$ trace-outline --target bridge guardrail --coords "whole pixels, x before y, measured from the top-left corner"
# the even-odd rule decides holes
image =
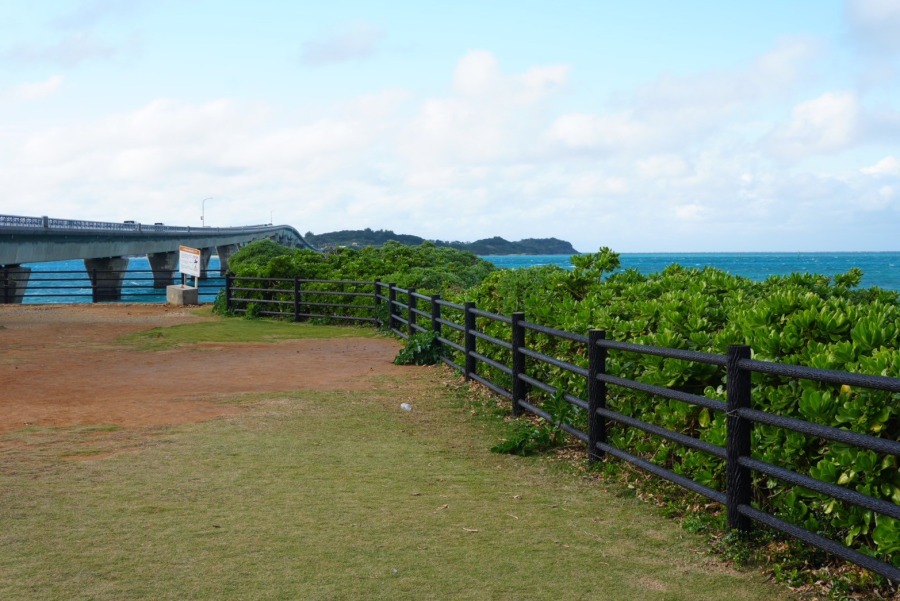
[[[0,228],[45,229],[108,232],[193,232],[200,231],[221,232],[273,228],[272,224],[264,224],[234,227],[203,227],[166,225],[161,223],[145,224],[138,222],[104,222],[85,220],[74,220],[54,218],[5,215],[0,215]]]
[[[286,246],[315,250],[293,226],[264,224],[228,227],[203,227],[167,225],[161,223],[147,224],[136,222],[106,222],[26,216],[0,215],[0,266],[8,267],[77,259],[89,259],[151,255],[178,251],[182,244],[209,252],[225,247],[229,255],[237,250],[240,245],[267,238]]]

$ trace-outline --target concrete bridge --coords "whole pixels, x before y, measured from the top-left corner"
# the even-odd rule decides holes
[[[227,273],[229,257],[240,247],[258,239],[270,239],[289,247],[313,249],[292,226],[270,224],[220,228],[165,225],[159,222],[152,225],[132,222],[116,223],[0,215],[0,274],[12,290],[0,295],[0,302],[22,302],[31,270],[21,264],[78,259],[83,259],[97,300],[115,301],[121,298],[121,284],[131,256],[147,256],[153,273],[154,287],[163,288],[173,283],[179,266],[179,249],[181,245],[201,249],[202,278],[206,276],[209,259],[215,253],[219,256],[221,274]]]

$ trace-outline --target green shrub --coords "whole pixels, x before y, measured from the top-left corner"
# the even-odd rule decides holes
[[[507,315],[523,310],[528,321],[584,335],[592,328],[604,329],[608,339],[679,349],[724,354],[730,344],[750,345],[756,359],[828,369],[900,377],[900,303],[896,292],[877,289],[856,290],[862,274],[857,268],[836,277],[806,274],[773,277],[759,283],[712,268],[692,269],[673,264],[659,273],[644,275],[632,270],[619,271],[617,256],[606,248],[594,256],[573,257],[574,271],[546,267],[496,271],[456,300],[473,300],[479,309]],[[755,374],[752,378],[754,407],[767,412],[900,441],[900,395],[896,394]],[[900,503],[900,474],[895,457],[859,450],[787,430],[757,425],[753,431],[753,457],[893,503]],[[897,521],[832,499],[755,473],[755,505],[794,523],[900,565],[900,526]],[[651,384],[725,401],[725,370],[709,365],[610,350],[607,361],[607,373]],[[611,410],[722,446],[725,442],[725,414],[612,386],[607,401]],[[723,461],[629,428],[613,425],[609,430],[610,443],[713,488],[725,490]],[[529,331],[527,345],[530,349],[586,367],[585,345]],[[528,374],[562,390],[586,399],[585,379],[550,365],[529,361]],[[478,323],[488,335],[509,340],[509,325],[485,320]],[[509,351],[479,344],[479,352],[508,365]],[[528,399],[548,412],[557,400],[536,390]],[[488,378],[508,386],[505,375],[483,365]],[[583,428],[584,416],[577,413],[570,419]]]
[[[259,319],[261,315],[261,305],[257,303],[248,303],[244,314],[244,318],[250,320]]]
[[[398,365],[433,365],[438,363],[441,358],[441,348],[436,332],[420,332],[409,337],[405,346],[394,359],[394,363]]]
[[[250,243],[229,258],[229,267],[237,277],[258,277],[342,280],[394,283],[403,288],[415,288],[422,293],[436,293],[459,292],[477,284],[495,269],[493,265],[469,252],[438,246],[429,242],[413,247],[391,241],[380,248],[368,247],[360,249],[348,248],[337,248],[325,253],[304,249],[290,249],[266,240]]]
[[[515,421],[511,427],[511,432],[508,437],[491,448],[491,452],[524,456],[533,455],[545,451],[553,446],[552,441],[551,429],[545,425],[540,425],[527,421]]]
[[[234,313],[233,309],[229,310],[226,306],[226,296],[225,289],[221,289],[217,294],[212,307],[212,313],[225,316],[228,315],[233,315]]]

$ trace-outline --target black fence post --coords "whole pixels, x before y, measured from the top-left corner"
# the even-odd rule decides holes
[[[606,409],[607,383],[599,380],[598,376],[606,373],[606,366],[607,350],[598,343],[605,339],[605,331],[592,329],[588,335],[589,344],[588,391],[589,400],[588,414],[588,457],[590,463],[595,463],[603,457],[604,451],[598,449],[597,443],[607,443],[606,422],[605,418],[597,413],[599,409]]]
[[[395,303],[396,299],[396,283],[389,283],[388,286],[389,291],[388,300],[388,329],[393,331],[394,327]]]
[[[381,285],[379,281],[375,279],[374,284],[374,312],[375,322],[376,328],[381,328],[383,325],[380,319],[381,293]]]
[[[408,329],[410,337],[411,337],[417,333],[416,326],[416,315],[415,311],[417,308],[417,298],[415,295],[415,288],[410,288],[408,291]]]
[[[440,320],[442,316],[440,303],[441,297],[439,294],[431,295],[430,301],[431,305],[431,328],[438,336],[442,336],[442,327]]]
[[[474,354],[476,351],[476,336],[472,333],[476,331],[476,316],[473,311],[475,308],[475,302],[466,302],[464,305],[464,324],[465,328],[464,333],[465,345],[465,358],[464,367],[465,371],[464,376],[467,381],[471,375],[477,374],[477,362]]]
[[[525,316],[524,312],[514,312],[511,317],[512,375],[512,383],[511,387],[512,401],[512,415],[517,416],[522,415],[522,408],[519,404],[520,401],[524,400],[528,390],[527,383],[519,377],[526,372],[525,362],[526,356],[520,351],[526,344],[525,335],[525,329],[521,322],[525,321]]]
[[[230,313],[232,309],[233,280],[234,276],[230,274],[226,274],[225,281],[225,305],[226,313]]]
[[[293,286],[294,306],[293,310],[294,316],[294,321],[296,322],[300,321],[301,288],[299,277],[295,276],[293,279]]]
[[[740,465],[740,458],[751,456],[751,434],[752,422],[741,417],[740,410],[751,406],[751,373],[738,367],[740,360],[751,358],[751,350],[749,346],[733,345],[728,347],[727,371],[726,438],[726,507],[728,528],[748,533],[752,527],[752,520],[739,512],[739,506],[751,504],[751,470],[747,467]]]
[[[441,306],[439,303],[442,297],[438,294],[430,296],[431,310],[431,328],[438,338],[442,336],[442,326],[440,322],[441,316]],[[439,349],[441,348],[441,344],[439,340],[434,340]]]
[[[4,269],[3,272],[3,280],[4,284],[3,303],[6,304],[10,304],[11,295],[10,294],[10,287],[9,274],[8,270]]]

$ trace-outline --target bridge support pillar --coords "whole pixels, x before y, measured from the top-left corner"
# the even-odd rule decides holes
[[[149,254],[147,256],[152,270],[154,283],[153,286],[156,289],[165,289],[167,286],[175,284],[175,274],[178,270],[179,266],[179,252],[175,251]]]
[[[0,303],[5,304],[22,304],[28,282],[31,273],[31,269],[15,265],[8,265],[0,267]]]
[[[207,279],[208,275],[208,268],[209,262],[213,252],[213,247],[208,248],[201,248],[201,259],[200,263],[201,273],[201,279]]]
[[[126,257],[113,257],[107,258],[84,259],[84,263],[92,284],[93,302],[99,302],[120,301],[122,282],[130,260]]]
[[[240,247],[236,244],[229,245],[219,246],[216,247],[220,265],[220,275],[225,276],[228,272],[228,261],[231,255],[235,253]]]

